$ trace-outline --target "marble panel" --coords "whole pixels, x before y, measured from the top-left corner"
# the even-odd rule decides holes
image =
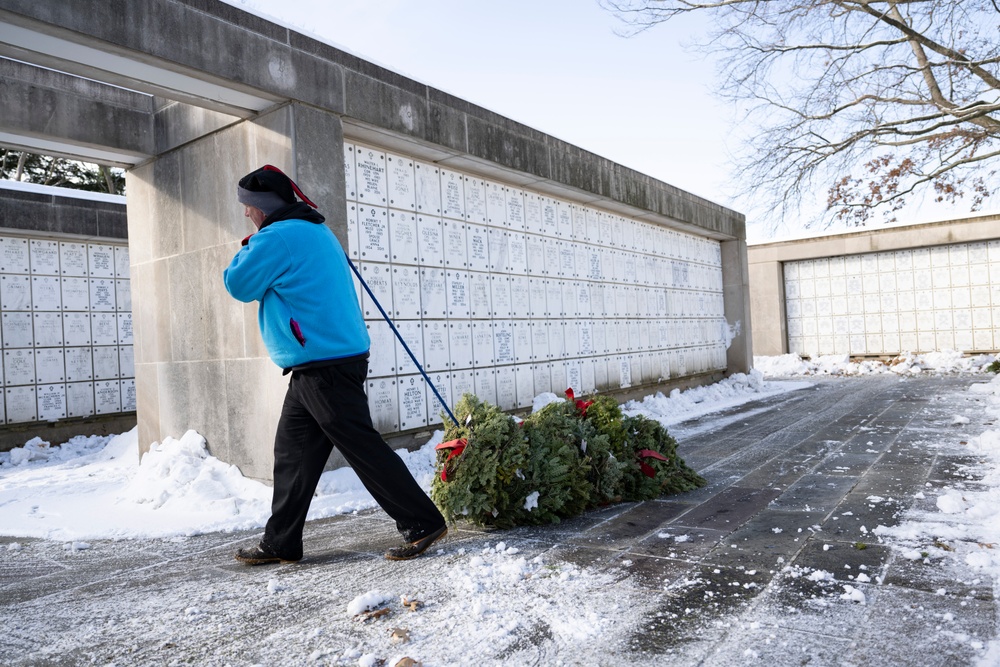
[[[564,358],[574,358],[580,356],[579,343],[579,334],[577,330],[579,326],[579,320],[568,320],[561,323],[562,325],[564,345]]]
[[[29,245],[30,269],[31,274],[38,275],[56,276],[60,274],[59,243],[56,241],[37,239],[31,239]]]
[[[536,395],[552,391],[552,384],[550,366],[549,362],[540,362],[532,366],[533,387]]]
[[[6,420],[7,424],[20,423],[25,423],[37,421],[36,386],[7,387],[5,392],[6,412]]]
[[[514,366],[501,366],[496,369],[496,381],[497,403],[498,407],[503,410],[514,410],[517,406],[516,378]]]
[[[475,394],[480,400],[495,404],[497,403],[496,383],[496,370],[492,367],[478,368],[475,371]]]
[[[65,277],[86,277],[89,275],[88,264],[88,253],[86,243],[64,242],[60,242],[60,273]]]
[[[132,345],[134,341],[133,328],[133,320],[132,313],[128,312],[121,312],[117,314],[117,332],[118,343],[122,345]]]
[[[67,418],[66,389],[65,384],[58,384],[45,384],[38,386],[36,391],[37,401],[37,420],[50,422]]]
[[[93,351],[94,375],[94,380],[103,380],[116,379],[120,377],[118,348],[115,346],[94,346]]]
[[[401,321],[395,323],[396,328],[406,345],[414,355],[419,355],[423,349],[423,324],[418,321]],[[418,367],[397,338],[394,342],[395,347],[396,369],[397,375],[404,375],[418,372]]]
[[[96,414],[106,414],[119,413],[122,411],[121,402],[121,386],[119,380],[107,380],[94,383],[95,403],[95,410]]]
[[[0,237],[0,273],[11,274],[28,274],[30,266],[29,257],[29,240],[15,237]]]
[[[471,370],[459,370],[451,372],[452,391],[453,401],[452,406],[467,394],[475,394],[475,372]]]
[[[441,216],[441,199],[440,170],[433,165],[419,162],[415,162],[416,208],[417,212],[434,217]]]
[[[471,321],[449,321],[449,346],[451,367],[452,371],[472,368],[474,359],[472,325]]]
[[[515,355],[513,323],[509,320],[493,320],[494,355],[493,356],[495,365],[500,365],[513,364],[515,361]]]
[[[579,295],[576,281],[570,280],[566,280],[562,282],[562,297],[563,313],[564,317],[580,317],[580,312]]]
[[[508,318],[512,317],[511,280],[509,276],[500,274],[500,275],[495,274],[490,276],[491,293],[492,301],[492,318]]]
[[[33,318],[31,312],[3,312],[2,317],[2,335],[4,348],[22,348],[34,346]]]
[[[517,275],[512,275],[510,278],[510,298],[512,317],[523,317],[527,318],[531,317],[530,292],[530,279],[525,276]]]
[[[399,430],[407,430],[427,425],[427,390],[424,378],[418,374],[398,378],[397,384],[399,413]]]
[[[532,359],[532,334],[531,323],[527,320],[513,320],[513,341],[515,358],[515,362],[519,364],[528,364]]]
[[[85,311],[89,310],[90,287],[89,282],[86,278],[73,277],[62,277],[60,286],[61,292],[61,302],[63,310],[81,311]],[[120,302],[121,300],[116,293],[116,302]],[[119,281],[127,284],[131,281]]]
[[[413,160],[407,157],[387,153],[385,158],[388,204],[390,208],[412,211],[416,210],[416,190]]]
[[[31,309],[31,293],[30,278],[26,275],[0,275],[0,307],[4,311],[27,311]]]
[[[394,375],[396,368],[395,350],[396,346],[395,337],[389,324],[384,320],[371,320],[365,322],[370,340],[370,353],[368,365],[368,377],[384,377]]]
[[[489,252],[489,270],[494,273],[506,273],[510,271],[510,251],[509,236],[506,230],[498,228],[489,228],[488,240]]]
[[[576,341],[575,348],[580,356],[590,356],[596,354],[594,335],[594,324],[592,320],[579,320],[574,325]]]
[[[562,286],[562,281],[552,279],[545,281],[546,300],[546,316],[552,318],[560,318],[564,316],[564,310]]]
[[[592,359],[589,358],[580,360],[582,392],[587,395],[592,394],[597,390],[595,371],[595,364]]]
[[[620,388],[629,388],[632,384],[632,371],[630,358],[626,356],[620,356],[618,360],[619,375],[618,376]]]
[[[528,364],[519,364],[514,366],[516,391],[516,408],[526,408],[532,406],[535,394],[534,389],[534,371],[532,366]]]
[[[398,397],[395,378],[381,378],[368,380],[367,385],[368,404],[374,426],[381,434],[399,431],[399,420]]]
[[[465,204],[465,219],[471,223],[486,224],[488,216],[487,210],[486,191],[486,184],[482,179],[466,176],[464,178]]]
[[[345,142],[343,145],[344,156],[345,191],[347,200],[352,201],[357,201],[356,159],[357,147],[353,144]]]
[[[88,273],[93,278],[114,278],[115,268],[114,247],[110,245],[98,244],[88,244]]]
[[[573,207],[568,203],[556,200],[555,203],[556,211],[555,215],[557,224],[556,235],[566,240],[571,240],[574,234],[573,217]]]
[[[567,387],[566,367],[563,361],[554,361],[549,364],[551,391],[559,396],[563,396]]]
[[[68,346],[79,346],[90,345],[92,340],[91,331],[91,315],[86,312],[65,312],[63,318],[63,325],[64,343]]]
[[[347,236],[348,246],[346,250],[349,256],[352,260],[356,260],[360,258],[359,224],[358,222],[359,206],[356,202],[347,202]]]
[[[387,206],[388,190],[388,184],[385,153],[368,147],[357,146],[355,158],[355,166],[357,190],[357,200],[361,205],[383,207]]]
[[[416,217],[413,213],[389,209],[389,245],[392,264],[418,264],[420,257]]]
[[[489,229],[483,225],[470,223],[466,227],[467,250],[466,255],[468,263],[469,270],[486,272],[490,270],[490,262]]]
[[[499,183],[486,181],[484,185],[487,220],[487,224],[493,227],[507,227],[507,188]]]
[[[444,321],[425,321],[423,328],[424,357],[423,364],[427,370],[438,371],[444,371],[450,368],[449,335],[448,323]]]
[[[359,259],[365,261],[384,262],[389,260],[390,253],[389,244],[388,209],[374,206],[359,206],[357,214]]]
[[[419,257],[419,264],[427,266],[444,266],[444,247],[443,224],[441,219],[432,217],[418,215],[416,219]]]
[[[116,287],[114,279],[92,278],[90,281],[90,307],[91,311],[114,311],[117,309],[116,300]]]
[[[445,266],[453,268],[467,268],[469,264],[465,224],[454,220],[447,220],[443,221],[444,254]]]
[[[467,319],[472,316],[472,306],[471,289],[469,285],[469,273],[465,271],[456,271],[448,270],[446,277],[448,308],[448,317],[452,319]]]
[[[493,323],[488,320],[472,321],[473,361],[475,368],[492,367],[495,363],[493,329]]]
[[[531,322],[531,338],[532,360],[536,362],[548,361],[552,358],[549,346],[549,331],[548,322],[540,320]]]
[[[576,396],[582,396],[584,393],[582,379],[582,369],[578,360],[565,361],[564,365],[567,388],[571,388]]]
[[[136,386],[134,378],[120,380],[120,385],[121,407],[122,412],[132,412],[136,411],[137,407]]]
[[[543,268],[541,272],[544,275],[549,275],[555,277],[561,275],[560,267],[559,242],[554,239],[545,239],[543,245],[543,253],[544,261]]]
[[[565,323],[562,321],[551,321],[546,323],[548,330],[548,337],[550,358],[554,360],[564,358],[566,354],[566,346]]]
[[[526,231],[526,222],[524,196],[523,191],[515,188],[509,188],[506,193],[507,213],[506,218],[508,227],[516,231]]]
[[[509,251],[509,269],[512,274],[528,274],[528,257],[527,240],[525,234],[521,232],[510,231],[508,235]]]
[[[439,372],[435,373],[429,373],[430,383],[427,387],[427,424],[436,425],[450,422],[446,412],[443,417],[444,408],[441,401],[443,400],[449,410],[453,409],[455,401],[452,394],[451,374],[446,372]]]
[[[541,196],[539,200],[541,208],[541,232],[545,237],[554,238],[558,235],[558,225],[557,206],[556,201],[548,197]]]
[[[446,275],[444,269],[430,268],[420,268],[420,283],[421,313],[424,318],[443,318],[447,316],[448,306]]]
[[[92,348],[88,347],[67,347],[65,350],[65,356],[66,378],[67,382],[78,382],[93,380]]]
[[[123,378],[134,378],[135,374],[134,353],[134,345],[123,345],[119,347],[119,360],[120,376]],[[72,378],[67,377],[67,381]]]
[[[131,287],[131,280],[125,279],[120,279],[115,281],[116,291],[116,307],[119,312],[132,310]],[[63,289],[65,295],[65,282],[72,279],[63,278]],[[69,310],[64,300],[64,309]]]
[[[53,312],[38,312],[33,313],[35,346],[40,347],[51,347],[62,346],[64,343],[62,314]]]
[[[361,303],[364,319],[380,319],[382,316],[375,302],[376,300],[388,313],[393,311],[393,299],[391,266],[387,264],[369,263],[361,263],[359,269],[362,277],[374,296],[374,300],[367,290],[363,290]]]
[[[31,349],[10,349],[4,351],[4,381],[6,386],[34,384],[36,380],[35,365],[34,366],[35,351]]]
[[[526,234],[525,239],[527,254],[527,273],[534,276],[542,275],[547,273],[545,251],[545,240],[541,237],[534,234]]]
[[[489,274],[477,272],[469,272],[469,279],[470,305],[470,311],[472,319],[489,319],[492,314],[492,305],[490,279]]]
[[[115,345],[118,341],[118,316],[114,313],[91,313],[90,318],[90,338],[94,345]]]
[[[392,312],[395,319],[421,319],[421,290],[419,270],[415,267],[392,265],[391,270]]]
[[[457,220],[466,220],[466,215],[464,189],[464,178],[460,173],[442,168],[441,173],[441,217]]]
[[[523,200],[524,204],[524,226],[525,230],[534,234],[544,235],[544,230],[542,218],[542,206],[541,197],[534,193],[525,191]]]
[[[92,382],[74,382],[66,384],[67,417],[87,417],[95,414],[94,389]]]

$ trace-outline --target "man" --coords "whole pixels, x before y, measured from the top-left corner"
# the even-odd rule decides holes
[[[336,446],[377,502],[393,519],[407,543],[384,554],[391,561],[416,557],[447,532],[444,518],[401,461],[373,427],[364,390],[370,342],[352,282],[352,276],[344,250],[313,204],[283,172],[269,164],[240,179],[236,195],[258,231],[249,235],[223,275],[227,292],[241,302],[259,301],[258,324],[270,357],[290,378],[275,437],[272,512],[259,545],[237,551],[236,559],[249,565],[296,562],[303,556],[302,533],[311,499],[332,449]]]

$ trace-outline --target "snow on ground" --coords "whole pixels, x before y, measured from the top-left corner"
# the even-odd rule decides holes
[[[91,553],[89,540],[181,536],[261,527],[268,516],[270,488],[242,476],[237,469],[209,455],[202,437],[192,432],[154,444],[140,462],[135,430],[115,437],[79,436],[61,445],[50,445],[36,438],[0,457],[0,535],[43,538],[62,541],[67,552]],[[633,590],[629,599],[616,598],[612,574],[593,571],[568,563],[548,563],[500,542],[479,548],[434,556],[450,561],[445,577],[434,576],[420,585],[450,586],[449,590],[414,591],[442,606],[411,624],[415,647],[455,632],[475,634],[483,645],[505,643],[528,618],[543,619],[552,636],[564,645],[603,646],[640,622],[648,608]],[[891,529],[875,529],[880,539],[903,548],[903,557],[954,559],[956,564],[979,572],[987,588],[1000,579],[1000,550],[987,547],[1000,544],[1000,428],[968,439],[969,451],[985,460],[985,478],[981,484],[927,490],[926,511]],[[810,386],[803,382],[773,382],[768,375],[852,374],[876,372],[944,372],[974,372],[993,359],[968,360],[947,353],[906,358],[893,366],[855,363],[843,358],[822,358],[809,362],[786,357],[754,359],[759,370],[706,387],[651,396],[624,406],[630,414],[645,414],[670,425],[774,394]],[[310,515],[312,519],[374,506],[351,470],[345,469],[324,473]],[[316,576],[335,576],[337,568],[294,568],[266,581],[266,596],[283,604],[314,589]],[[343,596],[346,617],[408,602],[396,600],[405,583],[386,580],[373,590],[355,589]],[[425,448],[400,454],[425,489],[429,488],[434,466],[433,445],[441,439],[440,431]],[[1000,378],[984,375],[985,382],[970,386],[969,392],[986,403],[990,415],[1000,418]],[[338,664],[377,664],[376,656],[360,646],[338,654],[322,653],[309,658]],[[195,624],[215,602],[215,592],[183,608]],[[27,557],[42,546],[7,542],[8,557]],[[858,587],[842,585],[839,597],[864,605],[865,595]],[[1000,664],[1000,642],[986,646],[981,665]],[[818,570],[798,574],[826,584],[828,573]],[[228,591],[218,599],[254,599],[248,592]],[[947,542],[964,545],[952,553],[935,545]],[[967,427],[969,418],[956,414],[952,426]],[[538,398],[536,406],[560,399],[552,395]],[[855,582],[867,583],[870,575],[858,571]],[[662,534],[682,543],[689,536]],[[438,560],[427,560],[440,573]]]
[[[803,375],[866,375],[891,372],[901,375],[929,372],[944,373],[979,372],[996,359],[993,355],[981,355],[966,358],[961,351],[949,350],[917,355],[905,352],[885,362],[876,359],[852,360],[849,355],[824,355],[806,359],[797,354],[788,354],[770,357],[754,356],[754,367],[766,377],[779,377]]]
[[[209,455],[204,438],[194,431],[154,444],[139,462],[137,430],[113,437],[79,436],[62,445],[52,445],[36,438],[0,457],[0,535],[43,538],[66,541],[108,538],[145,538],[193,535],[207,532],[245,530],[262,527],[269,516],[271,489],[262,483],[243,477],[238,469]],[[738,374],[712,386],[671,392],[669,397],[658,394],[624,406],[630,414],[644,414],[668,424],[731,407],[763,397],[810,386],[802,382],[768,382],[756,370],[748,375]],[[308,518],[315,519],[375,507],[374,501],[351,469],[345,468],[323,473]],[[398,452],[423,488],[429,491],[435,468],[435,446],[443,436],[440,430],[420,450]],[[536,410],[551,402],[565,400],[549,392],[536,397],[534,404]]]
[[[194,431],[153,444],[139,462],[137,430],[115,436],[78,436],[59,446],[34,438],[0,457],[0,535],[43,538],[66,541],[108,538],[143,538],[179,536],[261,528],[269,516],[271,488],[243,476],[237,468],[210,456],[203,438]],[[748,374],[739,373],[712,385],[656,394],[623,405],[626,414],[648,416],[668,426],[734,407],[746,402],[810,386],[808,382],[765,380],[770,376],[841,374],[947,372],[977,372],[994,359],[990,356],[966,358],[956,351],[919,355],[904,354],[887,365],[877,361],[852,362],[845,356],[825,356],[807,362],[796,355],[754,358],[756,368]],[[371,508],[376,505],[351,469],[345,468],[323,473],[308,518],[315,519]],[[417,452],[398,452],[423,488],[429,489],[434,474],[435,456],[433,446],[441,441],[440,431]],[[534,410],[561,398],[549,392],[534,398]]]

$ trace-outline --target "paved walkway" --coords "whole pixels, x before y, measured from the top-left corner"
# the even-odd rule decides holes
[[[251,539],[248,534],[214,534],[173,541],[94,542],[87,551],[71,552],[52,542],[21,539],[21,552],[6,552],[0,539],[0,663],[7,665],[154,664],[343,664],[311,648],[310,631],[325,627],[326,640],[362,641],[365,631],[344,618],[344,600],[333,594],[362,579],[383,583],[404,576],[433,581],[451,557],[505,540],[529,559],[537,555],[613,575],[605,586],[626,599],[631,592],[653,606],[647,621],[600,649],[580,654],[554,642],[544,626],[496,646],[496,664],[677,665],[972,665],[998,628],[992,581],[956,580],[954,572],[936,561],[914,563],[871,533],[877,525],[894,526],[909,507],[933,509],[935,495],[914,499],[927,485],[976,485],[962,465],[973,462],[956,446],[961,435],[950,422],[965,399],[955,394],[982,377],[960,376],[900,378],[878,377],[817,380],[814,386],[672,428],[686,460],[710,481],[704,489],[657,501],[611,507],[555,526],[486,533],[464,525],[453,531],[442,552],[401,566],[381,560],[380,553],[396,539],[391,523],[376,511],[309,523],[306,561],[281,571],[299,592],[292,602],[260,603],[262,587],[274,585],[275,568],[245,568],[229,561],[234,547]],[[453,657],[420,656],[427,665],[464,663]],[[982,432],[988,418],[977,412],[966,430]],[[474,641],[441,630],[440,642]],[[852,585],[865,604],[840,597]],[[804,576],[819,570],[831,573],[835,580]]]

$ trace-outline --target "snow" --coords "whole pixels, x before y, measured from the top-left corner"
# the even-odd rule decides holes
[[[782,377],[804,375],[867,375],[885,373],[894,373],[900,375],[912,375],[924,372],[947,373],[971,373],[982,372],[983,368],[996,360],[993,355],[964,356],[962,352],[954,350],[947,350],[918,355],[906,352],[886,361],[874,359],[852,360],[849,355],[820,355],[807,359],[795,353],[769,357],[754,356],[754,367],[766,377]]]
[[[67,554],[94,554],[93,540],[163,538],[261,528],[269,515],[271,489],[211,455],[203,438],[193,431],[152,444],[140,460],[136,430],[116,436],[79,436],[57,446],[35,437],[0,457],[0,536],[48,539]],[[473,632],[485,647],[510,641],[522,630],[524,617],[542,619],[559,645],[602,645],[635,628],[654,603],[639,595],[627,599],[610,583],[622,575],[523,553],[517,546],[501,541],[468,547],[470,543],[433,553],[434,594],[418,588],[429,582],[379,580],[377,590],[368,583],[343,595],[332,587],[325,592],[342,600],[344,619],[365,618],[367,611],[399,606],[398,598],[416,593],[432,605],[418,628],[425,638],[448,632]],[[982,577],[985,591],[1000,579],[1000,540],[1000,430],[959,436],[968,452],[982,461],[983,483],[967,486],[958,481],[928,486],[914,497],[922,502],[897,526],[864,529],[903,558],[922,564],[947,558]],[[808,382],[770,380],[769,375],[899,373],[891,366],[852,362],[841,358],[804,362],[781,358],[757,358],[758,370],[706,387],[653,395],[623,406],[629,414],[643,414],[667,424],[687,422],[749,401],[811,386]],[[813,582],[842,604],[865,605],[883,575],[860,566],[837,572],[786,567],[783,574]],[[323,474],[310,513],[311,520],[375,506],[351,469],[340,469]],[[308,592],[311,574],[297,567],[292,575],[279,571],[254,585],[277,606]],[[943,355],[908,357],[903,363],[922,372],[975,373],[986,364]],[[986,375],[964,392],[990,420],[1000,419],[1000,377]],[[398,452],[423,487],[429,489],[434,473],[434,447],[444,435],[438,431],[427,445],[414,452]],[[357,646],[334,654],[316,653],[314,663],[375,665],[386,656]],[[947,639],[976,647],[983,666],[1000,655],[1000,644],[955,632]],[[185,601],[183,616],[192,623],[203,623],[215,593]],[[26,558],[22,544],[13,540],[3,546],[7,558]],[[950,424],[963,431],[974,426],[959,406]],[[661,531],[656,537],[675,543],[688,542],[692,536]],[[872,494],[866,497],[870,507],[897,501]],[[535,400],[536,407],[563,399],[551,393]],[[941,547],[941,542],[961,545],[953,553]],[[952,596],[949,581],[936,593]],[[537,491],[524,507],[531,509],[538,500]],[[621,570],[633,562],[620,561]]]

